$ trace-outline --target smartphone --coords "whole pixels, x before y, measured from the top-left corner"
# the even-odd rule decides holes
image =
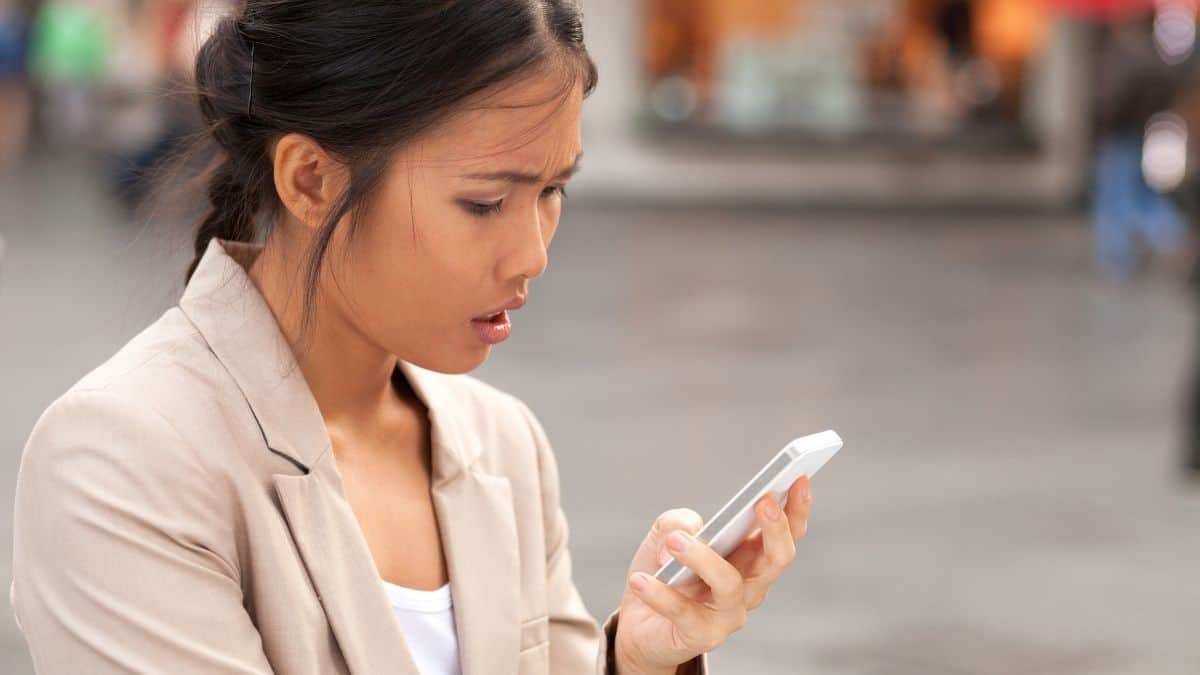
[[[842,447],[843,441],[836,432],[830,430],[796,439],[787,444],[712,517],[695,536],[705,542],[721,556],[726,557],[736,549],[754,529],[757,521],[754,506],[761,497],[769,492],[780,502],[781,507],[786,505],[788,489],[801,476],[812,477]],[[655,578],[672,586],[678,586],[696,578],[694,572],[672,557],[655,574]]]

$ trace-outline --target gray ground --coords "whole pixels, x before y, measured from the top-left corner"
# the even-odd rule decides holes
[[[533,286],[532,303],[516,314],[515,334],[477,374],[525,398],[538,413],[558,450],[577,581],[593,613],[602,618],[618,599],[628,558],[657,512],[686,505],[708,516],[780,445],[799,434],[835,427],[848,445],[815,481],[812,526],[796,561],[746,627],[710,656],[714,673],[1155,675],[1200,673],[1200,486],[1186,487],[1174,476],[1177,407],[1193,324],[1188,296],[1160,278],[1125,288],[1100,283],[1090,272],[1087,232],[1074,216],[866,215],[661,211],[586,208],[569,204],[547,275]],[[53,164],[0,178],[0,230],[9,250],[0,270],[0,584],[9,585],[12,488],[21,447],[38,414],[54,397],[174,301],[190,247],[187,233],[139,232],[104,197],[84,164]],[[4,593],[0,605],[0,673],[32,672]]]

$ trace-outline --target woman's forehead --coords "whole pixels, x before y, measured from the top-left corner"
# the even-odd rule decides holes
[[[427,159],[438,158],[462,172],[476,172],[499,166],[537,172],[566,169],[575,162],[581,151],[580,119],[582,108],[582,92],[577,87],[548,100],[543,89],[540,98],[530,103],[531,91],[515,92],[503,98],[496,96],[488,105],[466,111],[450,120],[428,138],[421,153]]]

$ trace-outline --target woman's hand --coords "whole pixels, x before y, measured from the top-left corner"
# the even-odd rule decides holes
[[[755,506],[759,528],[725,559],[693,535],[703,527],[700,515],[689,509],[672,509],[660,515],[639,548],[629,568],[628,583],[621,602],[614,651],[618,673],[622,675],[675,674],[677,666],[717,647],[746,623],[748,612],[763,603],[773,582],[778,579],[795,557],[795,543],[805,534],[811,502],[810,479],[801,476],[789,489],[786,513],[781,513],[775,500],[766,494]],[[652,575],[673,555],[698,577],[676,588],[655,579]],[[666,548],[673,532],[682,533],[685,545],[681,552]]]

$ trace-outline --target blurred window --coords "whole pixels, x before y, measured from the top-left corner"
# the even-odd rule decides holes
[[[644,120],[657,127],[703,132],[806,136],[823,140],[856,137],[966,139],[995,136],[999,147],[1012,147],[1014,139],[1032,142],[1023,125],[1030,71],[1045,51],[1050,18],[1044,0],[735,0],[636,0],[641,3],[644,25],[642,59],[645,90]]]

